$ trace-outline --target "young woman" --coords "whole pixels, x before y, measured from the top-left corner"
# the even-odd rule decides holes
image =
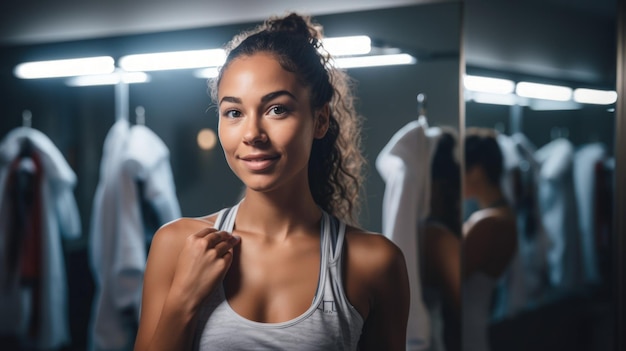
[[[258,28],[232,39],[226,62],[213,83],[212,95],[219,112],[219,137],[228,165],[246,186],[244,198],[235,206],[201,218],[184,218],[165,225],[154,235],[145,273],[141,317],[135,350],[178,350],[190,348],[205,350],[404,350],[409,296],[405,262],[400,250],[382,235],[367,232],[355,226],[363,160],[359,152],[359,125],[348,88],[346,75],[335,69],[320,44],[321,30],[306,17],[291,14],[283,18],[272,18]]]

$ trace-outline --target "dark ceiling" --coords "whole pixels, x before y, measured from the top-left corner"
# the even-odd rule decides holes
[[[464,0],[463,44],[465,59],[469,69],[489,67],[494,70],[583,82],[597,86],[612,84],[615,74],[615,32],[617,0]],[[148,0],[62,0],[50,1],[24,0],[17,2],[1,2],[0,7],[0,47],[18,46],[105,37],[167,31],[255,21],[291,10],[317,15],[419,4],[459,2],[450,0],[307,0],[295,2],[288,0],[241,0],[219,1],[182,0],[178,1]]]

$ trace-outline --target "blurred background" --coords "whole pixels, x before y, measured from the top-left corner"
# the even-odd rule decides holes
[[[217,49],[242,30],[251,28],[267,17],[294,11],[313,16],[328,37],[369,36],[371,49],[367,54],[346,54],[344,58],[404,54],[411,58],[398,64],[344,63],[348,74],[354,79],[357,111],[364,117],[364,152],[369,162],[360,225],[377,233],[383,230],[383,202],[385,183],[375,168],[377,156],[399,130],[424,115],[430,126],[451,130],[458,139],[454,157],[462,164],[462,136],[466,127],[491,128],[507,138],[522,134],[536,151],[556,140],[567,140],[571,154],[564,168],[574,169],[572,154],[592,142],[601,149],[603,187],[589,196],[604,195],[589,223],[579,223],[580,213],[564,212],[558,228],[544,248],[536,239],[550,236],[549,228],[528,236],[520,245],[527,249],[513,261],[530,267],[540,283],[523,289],[523,302],[490,308],[489,339],[493,350],[612,350],[615,346],[615,298],[612,294],[615,272],[611,259],[614,246],[613,205],[616,116],[618,0],[551,0],[547,1],[445,0],[290,1],[278,0],[254,1],[73,1],[37,2],[32,0],[0,4],[0,141],[25,127],[39,130],[53,143],[75,174],[75,183],[70,186],[81,225],[72,231],[60,226],[58,255],[62,258],[64,275],[53,284],[66,284],[67,338],[50,336],[47,344],[32,338],[27,342],[9,332],[16,321],[0,313],[0,349],[88,350],[97,288],[92,258],[95,203],[107,135],[120,119],[149,128],[170,151],[164,160],[171,170],[175,200],[171,207],[188,217],[206,215],[236,202],[243,186],[226,165],[219,143],[212,143],[217,127],[216,111],[209,97],[205,67],[145,71],[139,82],[78,83],[70,77],[20,78],[16,69],[21,63],[108,55],[119,72],[124,57],[137,54]],[[553,267],[546,261],[555,240],[568,241],[565,228],[575,227],[580,279],[563,289],[550,281],[548,270],[565,263],[555,257]],[[566,99],[524,95],[515,89],[519,82],[540,83],[572,89]],[[150,233],[165,221],[153,204],[139,203],[146,245],[142,254],[149,249]],[[467,84],[467,77],[503,79],[511,88],[495,92]],[[608,93],[608,102],[581,102],[574,99],[573,90],[582,88]],[[457,195],[463,206],[461,221],[469,217],[478,205]],[[531,166],[518,161],[506,170],[521,173]],[[138,186],[138,193],[146,192],[145,179]],[[499,293],[513,289],[500,284]],[[542,255],[535,267],[530,259]],[[537,228],[546,225],[536,216]],[[10,161],[3,159],[0,166],[9,167]],[[534,157],[540,174],[539,153]],[[528,273],[517,274],[527,281]]]

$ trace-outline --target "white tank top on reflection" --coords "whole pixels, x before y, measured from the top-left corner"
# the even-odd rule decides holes
[[[363,319],[355,308],[350,304],[345,295],[342,282],[342,248],[345,235],[345,224],[324,212],[322,218],[320,243],[321,253],[319,281],[313,303],[305,313],[291,320],[278,323],[262,323],[249,320],[237,314],[229,305],[222,285],[208,298],[200,314],[194,344],[194,350],[218,350],[222,351],[241,350],[356,350],[363,325]],[[219,211],[215,228],[232,233],[238,206]]]

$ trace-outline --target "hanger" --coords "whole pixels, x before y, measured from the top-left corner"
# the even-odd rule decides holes
[[[426,95],[420,92],[417,96],[417,105],[418,119],[424,117],[422,118],[426,118]]]
[[[27,128],[31,128],[32,124],[32,112],[29,110],[24,110],[22,113],[22,126]]]
[[[566,127],[554,127],[550,129],[551,140],[554,140],[562,138],[568,139],[569,135],[569,129]]]
[[[136,122],[137,125],[145,125],[145,108],[142,106],[140,105],[135,108]]]

